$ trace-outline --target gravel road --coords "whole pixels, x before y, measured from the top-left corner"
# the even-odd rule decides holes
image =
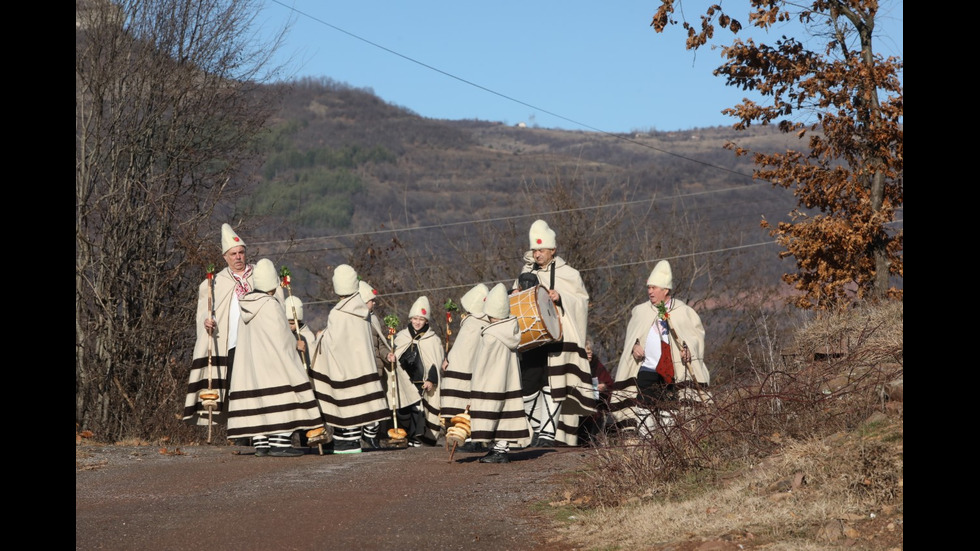
[[[315,550],[335,549],[520,550],[561,549],[549,541],[555,530],[539,504],[556,499],[560,476],[580,466],[586,450],[578,448],[535,449],[511,452],[511,464],[480,464],[481,454],[456,453],[451,464],[444,446],[375,451],[352,455],[320,455],[315,447],[296,458],[255,457],[250,447],[204,445],[175,448],[143,446],[106,446],[83,443],[76,445],[76,550],[100,549]]]

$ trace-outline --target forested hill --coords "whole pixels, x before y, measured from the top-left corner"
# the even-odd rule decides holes
[[[311,213],[292,222],[300,235],[321,235],[326,231],[368,230],[386,222],[402,227],[536,212],[543,209],[534,196],[526,198],[520,193],[523,189],[550,185],[557,178],[602,189],[620,189],[620,196],[632,199],[654,196],[663,197],[754,185],[751,161],[722,148],[729,140],[754,150],[778,150],[795,141],[767,127],[739,133],[726,126],[679,131],[639,131],[625,135],[512,126],[490,121],[470,120],[452,121],[421,118],[411,111],[386,103],[368,90],[356,89],[328,80],[305,80],[281,87],[282,107],[269,140],[270,151],[253,214],[291,213],[296,205]],[[787,209],[786,192],[771,193],[770,186],[755,186],[740,192],[731,212],[736,215],[739,206],[778,203],[781,214]],[[326,191],[317,197],[301,191]],[[350,204],[344,204],[340,196],[350,196]],[[340,177],[339,173],[352,173],[353,178]],[[275,198],[276,208],[268,208]]]
[[[245,220],[253,257],[267,256],[294,269],[296,291],[311,307],[314,323],[324,322],[329,303],[334,299],[329,279],[334,265],[345,261],[388,296],[388,308],[405,311],[418,294],[434,289],[433,304],[461,294],[473,283],[512,279],[519,270],[529,225],[537,218],[547,219],[558,232],[559,255],[586,270],[584,274],[593,287],[606,287],[609,277],[618,282],[610,287],[636,289],[658,258],[672,258],[687,297],[702,305],[735,286],[767,287],[771,297],[785,263],[780,263],[768,236],[759,226],[760,218],[784,219],[794,203],[791,193],[752,179],[752,161],[723,148],[729,140],[754,150],[784,149],[792,139],[766,127],[739,133],[728,127],[615,134],[512,126],[490,121],[426,119],[361,90],[325,80],[304,80],[279,87],[283,105],[262,145],[267,156],[258,183],[236,202],[235,220]],[[637,296],[608,296],[593,291],[594,299],[631,303]]]

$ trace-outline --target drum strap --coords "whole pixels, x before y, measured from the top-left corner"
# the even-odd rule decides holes
[[[550,271],[550,284],[548,288],[550,290],[554,290],[555,286],[555,278],[556,278],[554,266],[554,260],[551,264],[552,269]],[[534,264],[531,271],[536,274],[541,269],[535,264]]]
[[[553,259],[551,263],[550,276],[550,284],[548,288],[550,290],[555,290],[556,268],[554,260]],[[536,274],[540,269],[535,265],[531,271]],[[563,310],[561,311],[564,312],[563,306],[559,303],[555,305]]]

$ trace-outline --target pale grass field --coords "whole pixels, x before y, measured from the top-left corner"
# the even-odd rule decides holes
[[[574,513],[577,519],[563,530],[564,539],[583,549],[608,550],[644,549],[681,540],[726,539],[749,547],[776,550],[823,551],[843,548],[842,540],[822,541],[820,528],[838,520],[843,526],[881,513],[882,506],[869,496],[862,496],[849,489],[859,467],[852,462],[860,460],[860,442],[850,438],[839,438],[836,443],[814,442],[789,444],[784,453],[733,477],[726,483],[699,496],[665,503],[654,500],[670,492],[669,488],[651,489],[646,498],[616,508]],[[803,483],[787,491],[783,490],[798,474],[802,474]],[[902,481],[900,470],[895,481],[896,491],[901,492]],[[888,453],[901,455],[900,441]],[[892,467],[901,468],[901,458],[891,462]]]

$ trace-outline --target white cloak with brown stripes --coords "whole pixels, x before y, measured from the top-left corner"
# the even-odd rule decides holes
[[[296,351],[296,340],[289,328],[281,302],[273,296],[257,291],[246,294],[240,301],[242,313],[237,345],[234,372],[229,392],[228,409],[228,437],[235,438],[290,432],[302,429],[311,429],[321,425],[321,418],[306,369]]]
[[[227,398],[230,376],[228,372],[228,343],[230,315],[236,283],[230,269],[226,267],[214,275],[214,313],[217,324],[212,336],[208,335],[203,324],[205,319],[211,315],[209,307],[209,282],[206,278],[200,285],[195,320],[196,338],[182,418],[186,423],[207,426],[209,418],[208,411],[202,407],[198,394],[201,390],[209,388],[209,377],[212,389],[219,390],[218,408],[210,414],[213,424],[226,423]],[[276,297],[283,301],[282,288],[277,288]],[[251,275],[247,280],[251,288],[254,283]],[[209,350],[211,364],[209,369]]]
[[[313,351],[312,375],[315,393],[327,424],[342,428],[356,428],[387,418],[390,412],[376,364],[371,324],[368,318],[370,311],[358,292],[340,299],[328,315],[327,327],[318,335]]]
[[[484,313],[478,316],[467,315],[462,318],[456,338],[447,354],[448,366],[442,374],[441,395],[442,406],[440,415],[445,418],[450,418],[464,412],[469,402],[473,369],[480,343],[482,330],[489,324],[489,319]]]
[[[560,404],[560,413],[555,440],[571,446],[577,445],[580,416],[593,414],[596,406],[590,366],[585,351],[589,306],[589,296],[579,271],[573,268],[560,257],[556,256],[550,265],[535,272],[541,285],[551,290],[552,270],[555,276],[554,290],[559,293],[560,303],[556,305],[561,321],[562,337],[559,352],[548,352],[549,377],[552,399]],[[521,273],[533,272],[536,267],[532,251],[527,251],[524,256],[525,264]],[[516,280],[513,288],[519,288]]]
[[[487,325],[481,332],[480,346],[474,360],[470,395],[472,440],[478,442],[492,442],[496,440],[504,440],[519,447],[526,447],[531,442],[531,427],[524,410],[521,383],[519,360],[517,348],[520,344],[520,328],[517,318],[513,316]]]

